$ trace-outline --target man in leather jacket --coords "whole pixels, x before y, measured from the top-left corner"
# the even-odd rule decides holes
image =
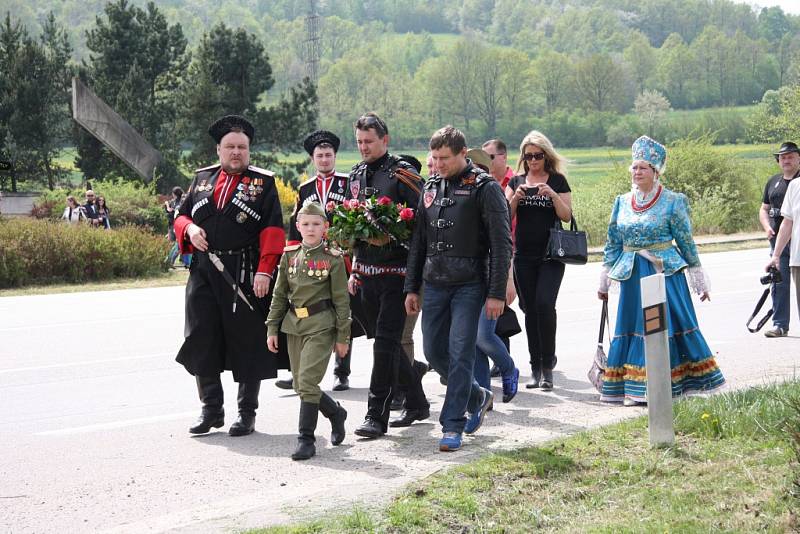
[[[492,392],[479,386],[473,376],[479,315],[484,307],[489,318],[494,320],[503,312],[511,253],[510,225],[507,204],[500,186],[493,178],[466,158],[466,141],[461,131],[448,125],[435,133],[429,143],[438,173],[426,182],[418,209],[416,224],[410,251],[405,285],[407,314],[422,311],[423,346],[425,355],[432,367],[447,379],[447,390],[440,418],[443,430],[440,451],[450,451],[460,449],[462,432],[472,434],[478,429],[493,398]],[[424,295],[421,304],[419,294],[424,281]]]
[[[429,405],[420,381],[428,367],[420,362],[411,363],[401,344],[406,317],[403,288],[408,254],[407,245],[386,234],[381,240],[357,241],[354,247],[353,271],[348,283],[350,294],[359,294],[369,329],[374,332],[373,361],[367,411],[364,423],[355,430],[355,434],[367,438],[378,438],[387,432],[388,426],[401,427],[429,418]],[[367,113],[355,122],[355,135],[363,161],[354,166],[350,174],[348,196],[355,199],[388,196],[393,202],[413,206],[417,206],[422,182],[420,176],[411,164],[388,152],[389,134],[385,122],[373,113]],[[398,380],[406,389],[405,411],[389,424],[390,402],[394,392],[393,381],[395,365],[398,370]]]

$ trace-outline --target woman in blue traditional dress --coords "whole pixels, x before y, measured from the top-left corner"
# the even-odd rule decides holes
[[[708,392],[723,386],[724,378],[699,328],[689,288],[699,295],[701,301],[709,300],[709,288],[692,235],[689,208],[686,196],[664,188],[660,181],[666,162],[666,150],[664,146],[643,135],[632,145],[632,191],[616,198],[609,225],[598,297],[607,301],[610,281],[619,281],[620,293],[615,333],[608,355],[608,361],[602,383],[601,400],[632,405],[646,402],[646,377],[643,315],[641,311],[640,278],[662,271],[665,276],[669,347],[673,396],[696,392]]]

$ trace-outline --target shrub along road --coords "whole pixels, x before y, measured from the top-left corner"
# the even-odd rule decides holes
[[[350,412],[346,443],[336,448],[329,445],[327,421],[321,419],[318,434],[318,456],[306,463],[292,462],[298,406],[297,398],[264,382],[255,435],[231,439],[224,431],[191,438],[185,430],[200,411],[192,378],[173,360],[183,333],[183,289],[177,287],[0,298],[0,395],[5,402],[0,421],[0,500],[4,518],[2,532],[112,531],[119,532],[209,532],[287,522],[333,507],[348,509],[350,503],[383,501],[407,483],[489,451],[523,446],[645,412],[641,409],[600,405],[585,376],[593,353],[600,307],[595,295],[599,264],[568,268],[559,301],[558,368],[552,394],[522,389],[511,404],[496,403],[480,433],[466,441],[464,451],[448,454],[436,452],[440,430],[436,420],[445,390],[434,375],[423,380],[434,411],[431,419],[371,443],[356,439],[351,432],[363,417],[370,366],[370,342],[356,340],[351,391],[334,394]],[[730,384],[737,388],[796,376],[799,337],[771,340],[747,332],[743,325],[761,291],[758,279],[768,256],[765,248],[703,255],[712,280],[712,303],[696,303],[700,324]],[[513,355],[524,376],[528,374],[524,335],[512,338]],[[224,375],[228,425],[235,419],[235,391],[228,375]],[[792,335],[800,333],[796,315],[792,324]],[[322,387],[330,387],[330,372]]]

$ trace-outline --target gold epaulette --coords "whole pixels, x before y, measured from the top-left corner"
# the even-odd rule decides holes
[[[263,174],[270,177],[274,177],[275,173],[271,171],[264,169],[252,165],[248,165],[248,170]]]
[[[298,244],[285,246],[283,252],[289,252],[297,250],[302,246],[299,242]]]
[[[395,176],[406,185],[413,190],[418,194],[420,193],[420,188],[421,180],[419,176],[412,172],[406,169],[402,168],[397,168],[395,171]]]
[[[218,163],[202,168],[196,169],[194,172],[196,173],[208,170],[214,169],[220,167],[220,163]]]

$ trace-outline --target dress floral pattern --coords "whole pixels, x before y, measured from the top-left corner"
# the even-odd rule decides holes
[[[609,351],[607,367],[602,385],[601,400],[619,402],[626,398],[637,401],[646,401],[646,375],[644,345],[644,328],[641,310],[640,278],[656,273],[656,268],[651,260],[656,259],[662,262],[666,281],[668,332],[673,395],[677,396],[695,391],[710,391],[721,387],[725,380],[699,328],[684,270],[701,268],[696,246],[692,237],[689,207],[685,195],[664,189],[652,208],[640,212],[634,209],[631,192],[617,197],[612,213],[604,255],[604,265],[608,270],[608,278],[620,282],[620,296],[614,337]]]

